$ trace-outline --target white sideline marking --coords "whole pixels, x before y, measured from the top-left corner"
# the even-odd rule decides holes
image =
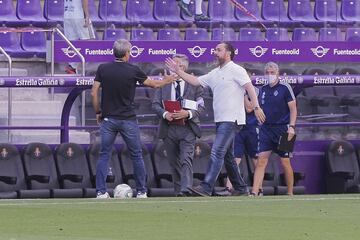
[[[201,203],[224,202],[248,202],[253,201],[260,202],[277,202],[300,201],[321,201],[330,200],[334,201],[343,200],[360,200],[360,194],[359,196],[343,197],[320,197],[308,198],[286,197],[277,198],[269,197],[260,197],[254,198],[240,197],[237,199],[224,199],[227,197],[217,197],[215,201],[215,197],[208,200],[205,198],[197,200],[183,199],[185,200],[155,200],[150,198],[148,199],[141,199],[140,201],[137,199],[130,199],[126,200],[116,199],[87,199],[86,201],[82,200],[69,202],[68,199],[63,199],[63,201],[59,201],[59,199],[20,199],[4,200],[0,200],[0,207],[5,206],[28,206],[51,205],[76,205],[99,204],[161,204],[184,203]]]

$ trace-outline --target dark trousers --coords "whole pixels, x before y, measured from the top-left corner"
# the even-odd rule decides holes
[[[188,125],[183,126],[179,125],[171,125],[169,127],[167,136],[164,140],[164,142],[168,160],[172,169],[172,173],[174,185],[175,196],[181,192],[187,192],[189,187],[192,187],[193,181],[193,170],[192,163],[194,155],[194,151],[195,143],[196,138],[195,135]]]

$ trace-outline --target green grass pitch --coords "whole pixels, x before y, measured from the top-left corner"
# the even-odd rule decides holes
[[[233,239],[240,240],[300,240],[304,239],[329,240],[335,240],[360,239],[360,195],[314,195],[310,196],[297,196],[293,197],[279,196],[256,198],[243,197],[185,198],[157,198],[121,200],[117,199],[58,199],[36,200],[0,200],[0,239],[13,240],[51,240],[60,239],[83,240],[88,239],[161,240],[184,239],[229,240]]]

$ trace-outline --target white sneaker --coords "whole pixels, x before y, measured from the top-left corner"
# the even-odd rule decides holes
[[[136,198],[148,198],[147,195],[147,193],[146,192],[142,193],[143,192],[138,192]]]
[[[101,192],[98,192],[96,198],[99,199],[106,199],[110,198],[110,196],[106,191],[103,195]]]

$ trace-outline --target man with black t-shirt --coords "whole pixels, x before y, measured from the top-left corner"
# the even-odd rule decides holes
[[[161,87],[174,81],[176,76],[165,74],[163,81],[153,80],[147,77],[145,73],[135,66],[127,62],[130,57],[131,43],[123,38],[115,41],[113,48],[114,54],[116,61],[109,63],[101,64],[98,68],[91,91],[93,107],[96,113],[96,118],[100,126],[101,143],[100,156],[97,163],[96,178],[96,184],[97,198],[109,198],[109,194],[106,191],[106,179],[108,171],[108,163],[113,145],[117,134],[120,133],[124,140],[129,150],[133,163],[134,175],[138,198],[147,198],[147,190],[145,186],[146,173],[142,153],[139,128],[137,123],[134,104],[135,90],[137,83],[154,88]],[[101,101],[101,106],[98,96],[101,87],[102,88]]]

